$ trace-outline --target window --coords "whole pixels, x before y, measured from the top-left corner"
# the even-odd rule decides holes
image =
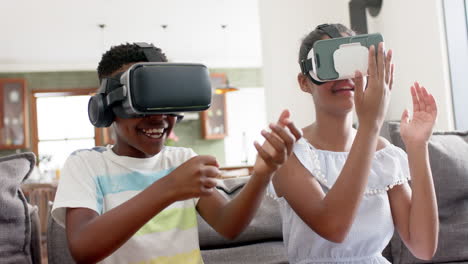
[[[253,144],[255,140],[261,144],[265,140],[260,133],[262,129],[269,130],[267,126],[264,88],[240,88],[239,91],[227,93],[226,104],[228,115],[228,121],[229,135],[224,139],[225,149],[225,165],[229,166],[250,165],[254,164],[257,152]]]
[[[100,145],[100,131],[94,128],[88,120],[87,107],[91,92],[96,89],[78,89],[71,91],[53,91],[43,92],[37,91],[33,92],[33,106],[35,114],[35,129],[33,137],[33,148],[39,160],[39,165],[41,170],[51,170],[60,169],[69,155],[75,150],[91,148],[96,145]]]
[[[447,44],[450,70],[453,104],[453,108],[455,120],[455,128],[459,130],[468,130],[468,108],[466,104],[466,100],[468,97],[468,90],[466,87],[466,83],[468,83],[468,0],[446,0],[442,3],[444,4],[445,23]]]

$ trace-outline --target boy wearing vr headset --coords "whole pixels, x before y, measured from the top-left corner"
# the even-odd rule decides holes
[[[363,264],[389,263],[381,254],[393,235],[395,227],[406,245],[416,257],[427,260],[432,258],[437,247],[438,233],[438,211],[428,155],[428,142],[437,116],[437,107],[433,96],[417,83],[411,88],[414,115],[410,121],[407,109],[403,114],[400,128],[401,138],[405,144],[408,155],[401,149],[378,136],[389,104],[393,81],[392,51],[384,52],[383,41],[376,47],[370,46],[368,53],[368,70],[367,85],[362,73],[356,72],[354,79],[338,79],[325,82],[316,80],[307,65],[314,43],[321,40],[354,36],[354,32],[340,24],[325,24],[319,26],[305,37],[300,47],[299,60],[302,72],[297,77],[301,90],[314,98],[315,122],[303,129],[303,137],[294,144],[294,153],[276,173],[272,181],[272,191],[280,203],[283,223],[283,235],[290,263],[356,263]],[[354,107],[359,121],[358,129],[352,128]],[[408,182],[411,176],[411,188]]]
[[[202,263],[198,240],[196,213],[200,214],[214,229],[227,238],[234,238],[248,225],[260,203],[271,176],[290,154],[295,141],[301,137],[301,133],[289,119],[289,112],[284,111],[277,124],[270,124],[271,132],[262,131],[262,134],[273,148],[266,148],[255,142],[258,156],[251,179],[233,200],[227,201],[215,188],[217,182],[213,179],[220,174],[216,159],[211,156],[197,156],[191,149],[178,147],[165,147],[164,142],[176,123],[177,115],[173,113],[125,116],[114,109],[123,103],[107,104],[116,100],[107,97],[112,91],[101,89],[105,100],[94,97],[90,100],[90,120],[96,126],[107,126],[112,124],[116,134],[116,144],[112,147],[99,147],[89,150],[77,151],[71,155],[64,166],[52,213],[57,222],[66,227],[67,238],[72,256],[80,263],[159,263]],[[101,81],[112,82],[115,76],[127,71],[133,64],[147,61],[158,62],[167,62],[165,55],[152,45],[126,44],[113,47],[104,54],[98,68],[98,74]]]

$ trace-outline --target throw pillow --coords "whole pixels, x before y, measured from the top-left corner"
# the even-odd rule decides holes
[[[32,263],[31,250],[31,222],[28,204],[20,188],[21,183],[30,175],[35,163],[35,157],[33,153],[23,153],[0,158],[0,251],[0,262],[5,264],[12,263],[18,264],[27,263]]]

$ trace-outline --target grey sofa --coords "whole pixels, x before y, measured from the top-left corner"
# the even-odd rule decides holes
[[[439,209],[440,225],[439,245],[435,257],[430,261],[422,261],[414,258],[396,233],[382,254],[391,262],[398,264],[421,263],[468,263],[468,132],[435,132],[430,141],[429,150]],[[282,242],[281,223],[278,205],[275,200],[266,197],[251,224],[237,239],[230,241],[221,237],[199,217],[199,236],[203,259],[206,264],[217,263],[287,263],[286,253]],[[49,225],[48,234],[48,245],[49,263],[73,263],[69,255],[65,237],[64,230],[52,221]],[[247,178],[228,179],[220,182],[218,188],[224,195],[231,197],[236,195],[245,182]],[[389,122],[382,129],[382,135],[391,141],[395,145],[404,149],[404,146],[399,135],[399,123]]]

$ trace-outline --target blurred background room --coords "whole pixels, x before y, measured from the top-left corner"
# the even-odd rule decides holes
[[[24,152],[34,152],[37,158],[37,166],[24,189],[27,194],[43,187],[48,189],[38,199],[52,200],[56,184],[64,161],[73,150],[112,144],[112,130],[93,128],[88,119],[87,112],[88,101],[99,85],[96,70],[101,55],[112,46],[127,42],[150,42],[164,51],[171,62],[193,62],[206,64],[211,73],[214,95],[212,108],[202,113],[186,113],[184,120],[177,125],[167,145],[191,147],[196,153],[214,155],[224,169],[226,177],[244,176],[250,174],[256,155],[253,140],[263,141],[260,131],[276,119],[283,109],[289,109],[296,124],[301,127],[313,121],[313,100],[299,89],[296,78],[300,70],[297,60],[300,40],[317,25],[324,23],[341,23],[349,27],[359,19],[365,22],[367,33],[381,32],[385,40],[385,46],[394,50],[394,60],[396,67],[394,88],[387,120],[399,120],[404,108],[411,109],[410,86],[417,80],[429,89],[438,102],[439,112],[436,131],[468,130],[468,86],[468,0],[382,0],[379,10],[364,9],[363,17],[353,18],[350,11],[351,2],[367,2],[344,0],[168,0],[90,0],[74,1],[52,0],[16,0],[2,1],[0,58],[0,156]]]

